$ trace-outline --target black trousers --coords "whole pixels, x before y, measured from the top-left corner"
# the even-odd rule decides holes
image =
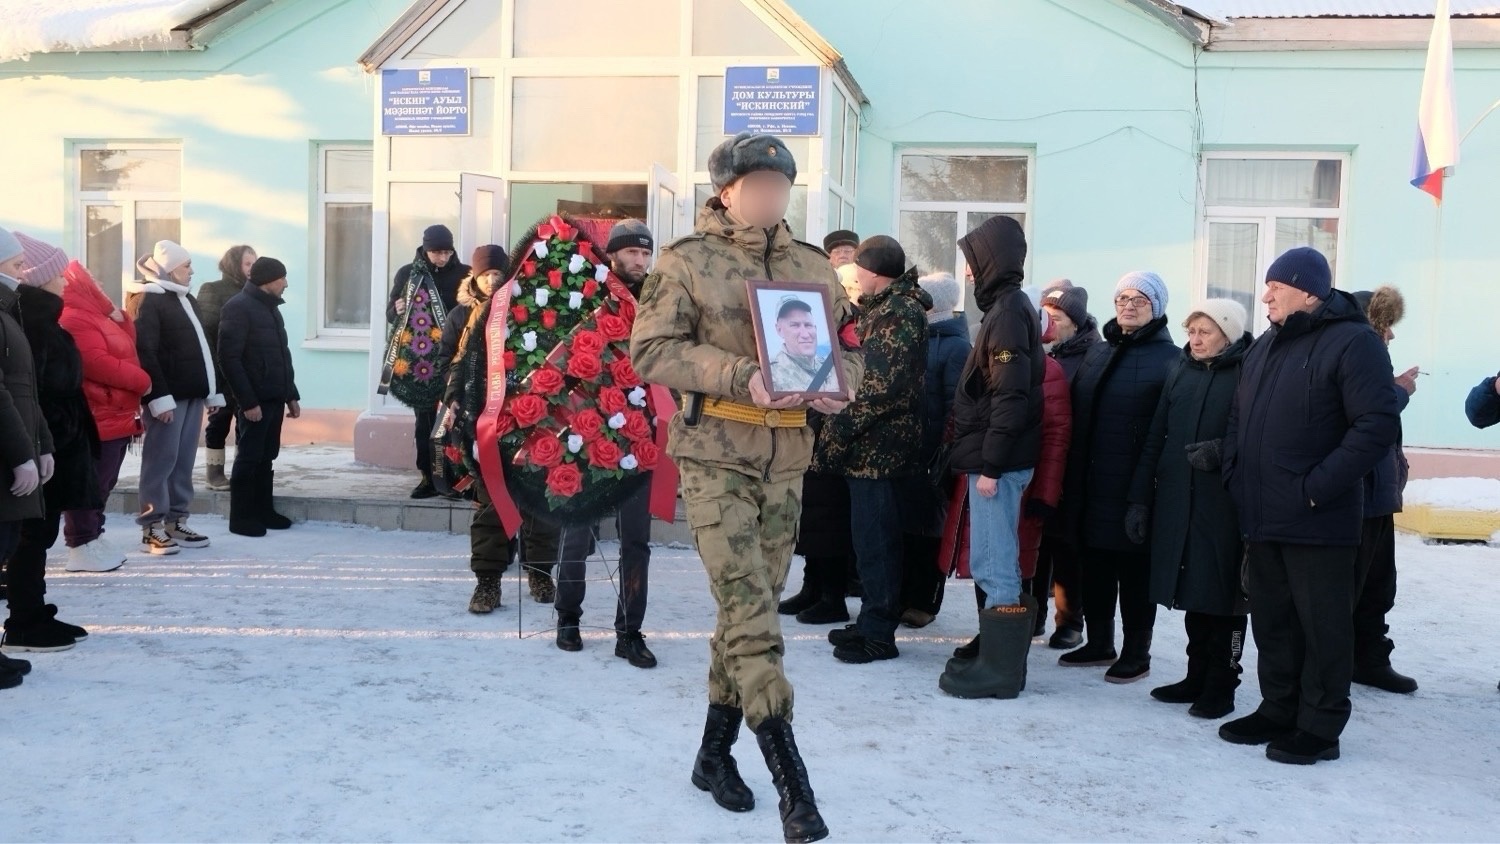
[[[225,391],[223,395],[227,404],[216,413],[208,415],[204,436],[206,448],[211,449],[223,450],[226,446],[231,423],[238,416],[239,406],[231,394]]]
[[[557,563],[555,608],[560,617],[576,619],[582,616],[582,605],[586,592],[586,562],[595,550],[593,531],[586,527],[561,528],[533,525],[529,529],[523,525],[523,557],[532,567],[550,570],[552,561]],[[649,486],[645,486],[622,504],[616,520],[621,544],[619,564],[619,593],[615,623],[616,632],[639,632],[645,613],[648,594],[649,546],[650,531]]]
[[[437,419],[436,406],[423,409],[419,408],[414,409],[415,418],[414,427],[414,436],[416,448],[416,465],[422,477],[430,481],[433,467],[431,434]]]
[[[1141,635],[1149,635],[1154,628],[1157,607],[1149,598],[1150,558],[1149,552],[1126,552],[1096,549],[1085,549],[1082,556],[1083,606],[1089,644],[1113,642],[1115,610],[1117,598],[1126,641]]]
[[[1394,606],[1397,590],[1393,515],[1365,519],[1359,550],[1354,621],[1355,665],[1375,667],[1388,666],[1394,645],[1387,635],[1389,628],[1385,617]]]
[[[1246,616],[1225,616],[1186,611],[1184,624],[1187,635],[1188,677],[1202,678],[1206,687],[1237,688],[1242,669],[1240,664],[1247,625]]]
[[[253,473],[264,469],[269,470],[271,464],[279,455],[286,404],[279,401],[267,401],[258,405],[263,417],[258,421],[250,421],[244,414],[242,407],[238,412],[236,450],[231,477],[245,471]],[[226,415],[223,410],[213,416]]]
[[[48,512],[41,518],[3,523],[15,537],[9,541],[13,549],[6,559],[7,598],[9,614],[5,629],[15,629],[29,626],[45,618],[45,577],[47,552],[56,541],[61,529],[62,512]],[[4,543],[4,536],[0,534],[0,543]]]
[[[1041,614],[1045,616],[1048,598],[1054,599],[1056,611],[1054,618],[1056,629],[1070,629],[1082,632],[1084,628],[1084,615],[1082,603],[1082,574],[1079,567],[1079,555],[1073,543],[1063,538],[1044,536],[1039,551],[1036,572],[1032,579],[1030,592],[1036,600]]]
[[[912,609],[936,615],[940,611],[945,593],[946,575],[938,568],[937,559],[942,541],[941,537],[931,537],[908,533],[902,536],[903,558],[903,578],[901,594],[901,605],[903,609]]]
[[[1329,741],[1339,738],[1352,712],[1349,696],[1353,670],[1353,615],[1357,570],[1357,548],[1251,542],[1248,551],[1251,624],[1258,651],[1258,672],[1263,699],[1258,712],[1277,723],[1291,725]]]

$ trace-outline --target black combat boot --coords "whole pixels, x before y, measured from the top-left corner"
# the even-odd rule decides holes
[[[765,721],[756,729],[757,741],[773,778],[773,783],[779,795],[779,807],[785,841],[789,844],[805,844],[828,837],[829,831],[817,808],[805,766],[798,751],[790,724],[780,717],[774,717]]]
[[[579,627],[580,617],[575,615],[568,615],[560,614],[556,637],[556,646],[563,651],[574,652],[581,651],[583,646]]]
[[[746,812],[754,809],[754,796],[739,774],[731,749],[737,739],[742,721],[742,709],[720,704],[710,704],[701,745],[693,766],[691,781],[699,789],[710,793],[717,804],[726,809],[736,812]]]

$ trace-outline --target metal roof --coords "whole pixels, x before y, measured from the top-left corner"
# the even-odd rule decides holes
[[[1183,9],[1210,20],[1223,21],[1237,18],[1389,17],[1431,17],[1436,7],[1436,0],[1184,0],[1178,0]],[[1495,0],[1451,0],[1450,11],[1453,16],[1475,16],[1500,15],[1500,3]]]

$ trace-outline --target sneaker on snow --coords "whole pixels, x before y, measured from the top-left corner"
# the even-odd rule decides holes
[[[168,555],[177,554],[180,549],[177,542],[169,535],[164,522],[158,522],[142,527],[141,550],[154,555]]]
[[[207,547],[210,543],[209,538],[193,531],[187,525],[187,517],[178,517],[167,530],[169,535],[179,546],[187,548],[196,548]]]
[[[0,649],[8,653],[15,652],[54,652],[72,649],[76,643],[75,639],[48,622],[17,629],[7,629],[0,640]]]
[[[113,571],[121,567],[125,561],[124,555],[106,544],[102,538],[97,538],[89,543],[68,549],[68,561],[65,568],[69,572],[86,572],[101,573]]]

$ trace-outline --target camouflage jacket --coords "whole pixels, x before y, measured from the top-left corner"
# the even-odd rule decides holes
[[[818,437],[812,468],[817,473],[872,479],[905,477],[923,472],[921,451],[928,331],[926,312],[932,303],[931,297],[917,285],[914,272],[906,274],[875,295],[861,298],[858,330],[865,367],[856,400],[842,413],[827,420]]]
[[[749,381],[759,368],[747,278],[826,284],[836,326],[852,322],[854,310],[823,252],[793,239],[785,224],[768,231],[731,222],[722,208],[706,207],[699,211],[694,233],[665,247],[655,268],[645,281],[632,334],[630,358],[642,379],[678,390],[750,404]],[[691,460],[771,481],[787,480],[804,473],[811,459],[813,436],[810,427],[774,429],[704,416],[696,426],[688,427],[679,411],[670,423],[668,452],[674,458]],[[844,351],[841,360],[847,384],[858,384],[864,370],[860,353]]]

